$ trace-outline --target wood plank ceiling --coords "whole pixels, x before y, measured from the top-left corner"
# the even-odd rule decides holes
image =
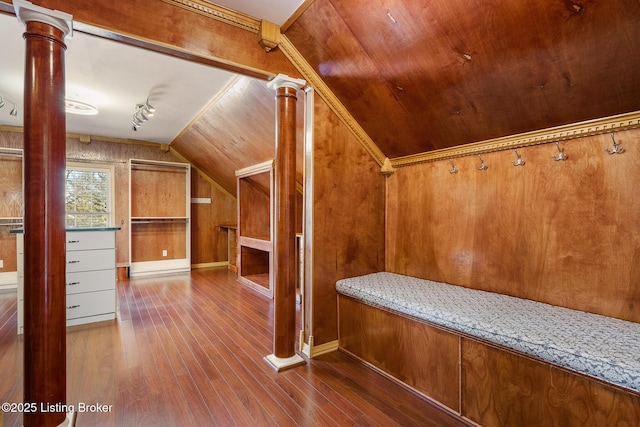
[[[549,127],[640,110],[640,3],[636,0],[532,0],[528,1],[438,0],[317,0],[286,30],[286,35],[328,85],[386,156],[393,158]]]
[[[636,0],[532,0],[528,1],[496,0],[489,2],[478,0],[316,0],[286,29],[285,34],[386,156],[394,158],[540,129],[640,110],[640,3]],[[264,82],[242,78],[171,145],[234,195],[234,170],[274,158],[274,93],[264,87]],[[301,183],[302,150],[299,146],[298,178]]]
[[[237,191],[235,171],[244,168],[274,159],[275,155],[275,91],[267,88],[264,81],[246,77],[239,77],[231,83],[187,129],[172,142],[171,146],[198,168],[215,181],[228,192],[235,196]],[[297,104],[297,182],[302,183],[303,155],[303,124],[304,101],[300,95]],[[259,186],[268,194],[268,182],[261,182]]]

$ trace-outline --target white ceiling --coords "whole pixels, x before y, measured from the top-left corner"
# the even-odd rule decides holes
[[[210,3],[214,3],[245,14],[252,17],[269,21],[280,26],[284,24],[289,17],[298,9],[304,0],[265,0],[261,1],[251,0],[205,0]]]
[[[232,73],[76,32],[73,36],[66,39],[67,49],[65,55],[66,83],[66,96],[94,105],[98,108],[100,114],[93,116],[83,116],[67,114],[67,132],[126,139],[134,139],[169,144],[234,76]],[[0,108],[0,125],[23,126],[24,52],[23,27],[14,16],[0,14],[0,59],[0,94],[7,102],[4,108]],[[285,22],[301,4],[302,0],[277,0],[257,2],[250,0],[219,0],[215,3],[259,19],[266,19],[279,25]],[[131,126],[136,104],[144,102],[147,97],[156,110],[155,116],[145,123],[135,132]],[[12,105],[8,102],[16,102],[19,116],[14,117],[9,115]]]

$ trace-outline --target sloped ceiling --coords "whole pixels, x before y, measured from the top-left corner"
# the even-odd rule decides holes
[[[316,0],[284,33],[346,107],[386,156],[393,158],[565,124],[640,110],[640,2],[633,0],[596,1],[544,0],[523,1],[443,0],[418,1],[408,0]]]
[[[171,147],[178,152],[215,181],[228,192],[235,196],[237,191],[235,171],[274,159],[275,153],[275,116],[275,92],[267,87],[263,81],[247,77],[237,77],[220,93],[194,122],[172,142]],[[302,184],[303,131],[303,118],[304,104],[300,99],[297,103],[297,142],[297,181]],[[263,189],[268,192],[267,184]]]

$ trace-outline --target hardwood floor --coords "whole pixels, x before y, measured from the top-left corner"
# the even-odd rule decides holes
[[[326,426],[347,425],[374,426],[458,426],[461,422],[340,352],[331,353],[314,359],[304,366],[277,374],[262,358],[272,352],[272,301],[237,283],[234,274],[225,269],[194,270],[191,274],[118,281],[119,316],[117,321],[67,328],[67,386],[68,404],[94,404],[111,405],[111,410],[103,413],[87,412],[77,414],[77,426]],[[0,401],[19,403],[22,399],[22,338],[16,335],[16,292],[2,292],[0,299]],[[4,426],[21,426],[21,414],[4,413]]]

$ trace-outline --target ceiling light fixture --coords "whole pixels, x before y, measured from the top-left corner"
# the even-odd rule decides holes
[[[65,98],[65,112],[70,114],[83,115],[98,115],[98,108],[91,104],[85,102],[69,98]]]
[[[144,122],[149,120],[149,118],[153,116],[156,110],[149,102],[148,97],[144,103],[138,104],[135,105],[135,111],[133,115],[132,122],[132,127],[133,131],[137,131]]]

